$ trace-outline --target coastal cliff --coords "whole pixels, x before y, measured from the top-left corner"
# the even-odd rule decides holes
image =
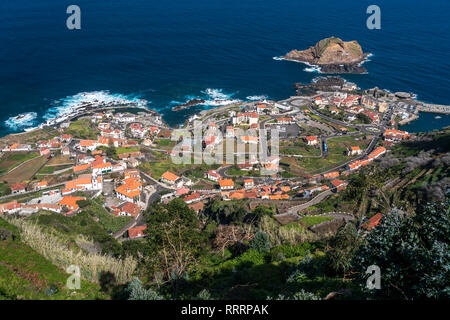
[[[363,52],[362,48],[357,41],[348,41],[346,42],[339,38],[331,37],[322,40],[308,49],[300,51],[298,50],[293,50],[286,54],[283,58],[289,60],[297,61],[306,63],[320,67],[323,73],[367,73],[366,69],[360,65],[367,57],[369,54]]]

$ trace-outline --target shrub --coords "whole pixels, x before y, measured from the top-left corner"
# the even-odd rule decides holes
[[[250,242],[250,248],[255,250],[259,252],[268,252],[270,249],[270,241],[269,236],[265,233],[260,231],[255,234],[255,235],[254,239]]]
[[[147,289],[143,288],[142,282],[138,279],[135,279],[130,282],[125,290],[128,296],[128,300],[163,300],[163,297],[161,296],[155,291],[151,289]]]

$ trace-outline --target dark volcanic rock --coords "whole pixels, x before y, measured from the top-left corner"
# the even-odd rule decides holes
[[[199,104],[201,104],[205,102],[205,100],[201,99],[192,99],[184,103],[172,108],[172,111],[179,111],[190,107],[195,106]]]

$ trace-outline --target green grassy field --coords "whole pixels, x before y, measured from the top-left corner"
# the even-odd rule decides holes
[[[10,170],[24,162],[40,155],[36,152],[9,152],[4,155],[0,160],[0,176],[5,174]]]
[[[99,133],[99,131],[97,127],[93,125],[90,119],[79,119],[78,121],[72,122],[67,131],[67,133],[72,134],[74,138],[85,139],[96,139]]]
[[[116,154],[120,154],[132,152],[136,152],[140,151],[140,147],[126,147],[128,148],[118,147],[120,148],[116,148]]]
[[[0,229],[8,230],[14,234],[16,238],[0,241],[0,300],[46,299],[55,300],[81,300],[86,299],[90,300],[105,299],[111,298],[100,292],[100,285],[81,280],[81,285],[79,290],[71,290],[66,287],[67,280],[70,275],[50,262],[20,241],[19,234],[17,229],[0,218]]]

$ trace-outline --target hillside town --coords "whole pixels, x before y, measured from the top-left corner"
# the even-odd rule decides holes
[[[45,210],[68,216],[77,215],[81,210],[80,201],[103,196],[104,207],[111,216],[129,217],[129,222],[114,234],[118,237],[136,238],[136,230],[142,230],[142,214],[154,200],[166,203],[175,198],[180,198],[198,214],[208,200],[214,198],[225,201],[247,199],[277,204],[283,202],[284,213],[298,215],[298,208],[304,209],[347,187],[350,175],[384,156],[392,146],[401,141],[415,138],[410,133],[396,129],[417,101],[376,89],[361,91],[355,85],[345,82],[341,87],[317,92],[309,96],[298,95],[282,101],[258,101],[216,108],[191,117],[182,128],[194,132],[194,124],[201,123],[202,139],[197,141],[191,137],[174,137],[173,130],[163,123],[161,116],[154,112],[118,112],[112,107],[102,112],[93,112],[59,124],[46,139],[24,143],[23,135],[17,135],[17,141],[2,146],[2,162],[8,161],[15,154],[27,159],[4,173],[3,192],[1,199],[0,214],[11,214],[32,215]],[[174,166],[171,158],[186,153],[195,155],[196,143],[200,143],[201,152],[217,153],[217,147],[225,147],[225,141],[232,141],[234,146],[242,146],[244,153],[236,163],[227,163]],[[269,155],[263,159],[258,156],[262,150],[272,148],[273,141],[265,145],[260,140],[260,131],[278,129],[280,139],[278,155]],[[254,147],[257,153],[247,152]],[[157,161],[157,170],[151,167]]]

